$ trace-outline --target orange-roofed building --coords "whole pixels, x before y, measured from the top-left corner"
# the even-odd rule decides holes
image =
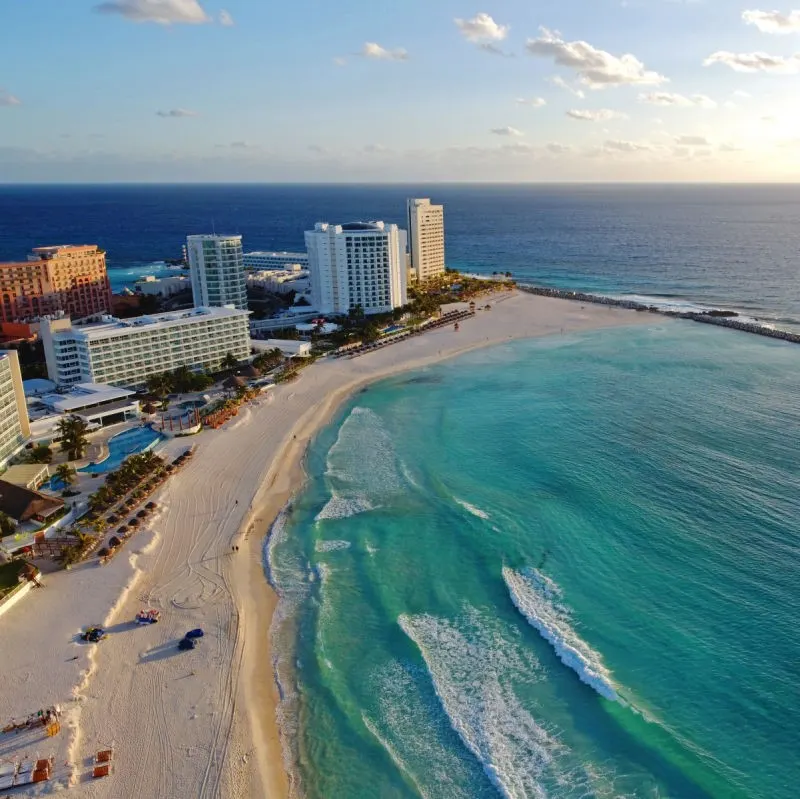
[[[63,313],[76,319],[111,311],[111,289],[106,270],[105,253],[95,245],[59,245],[34,248],[25,262],[0,263],[0,322],[12,322]]]

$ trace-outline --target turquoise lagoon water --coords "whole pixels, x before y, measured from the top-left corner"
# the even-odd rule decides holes
[[[273,632],[282,694],[281,714],[297,795],[342,799],[365,797],[694,797],[788,799],[797,795],[800,691],[800,569],[800,477],[796,450],[800,416],[800,348],[705,326],[665,321],[642,327],[527,341],[484,351],[376,385],[357,396],[316,440],[308,455],[309,483],[277,521],[268,546],[270,576],[282,596]]]
[[[79,472],[88,472],[94,474],[102,474],[116,470],[128,456],[143,452],[151,448],[162,438],[161,434],[148,426],[141,426],[127,430],[112,437],[108,442],[109,455],[105,459],[97,463],[92,463],[80,469]]]

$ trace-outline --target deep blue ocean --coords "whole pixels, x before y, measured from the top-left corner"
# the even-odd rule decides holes
[[[477,798],[550,799],[795,799],[800,783],[800,481],[800,347],[730,330],[655,317],[642,326],[525,341],[481,351],[371,386],[348,402],[312,444],[307,457],[308,482],[276,522],[267,546],[270,577],[281,598],[272,629],[281,695],[280,719],[296,796],[312,799]],[[429,196],[445,205],[449,265],[473,272],[511,271],[521,280],[612,294],[642,295],[680,304],[732,308],[775,324],[800,328],[800,186],[422,186],[253,186],[0,187],[0,260],[20,258],[34,245],[94,241],[106,248],[116,289],[160,268],[152,264],[178,255],[186,233],[242,232],[246,249],[302,249],[302,231],[317,221],[380,218],[402,224],[406,196]]]
[[[370,217],[405,225],[405,198],[424,195],[445,204],[447,260],[452,267],[473,272],[512,271],[516,277],[548,285],[610,293],[627,293],[727,307],[782,325],[800,326],[800,186],[715,186],[491,185],[381,186],[143,185],[139,186],[0,186],[0,261],[23,258],[31,247],[56,243],[98,243],[107,250],[112,284],[117,291],[143,274],[164,272],[155,262],[180,257],[186,234],[215,231],[242,233],[245,249],[304,250],[303,232],[317,221],[343,222]]]

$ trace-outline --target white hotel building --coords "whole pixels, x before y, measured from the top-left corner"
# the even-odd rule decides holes
[[[29,420],[17,353],[12,350],[0,352],[0,468],[4,467],[17,452],[24,447],[30,435]]]
[[[167,313],[122,320],[107,316],[99,323],[72,327],[69,319],[42,321],[40,329],[50,379],[61,387],[81,383],[97,383],[134,388],[144,385],[148,376],[185,366],[195,371],[219,369],[228,352],[241,361],[250,356],[249,312],[226,307],[222,308],[196,308],[190,311]]]
[[[193,296],[194,307],[220,307],[230,305],[242,310],[247,310],[246,278],[243,257],[241,235],[226,235],[204,234],[187,236],[187,258],[189,263]]]
[[[432,205],[429,199],[409,199],[407,202],[411,264],[411,269],[415,279],[421,281],[443,274],[445,269],[444,209],[442,205]]]
[[[255,251],[256,252],[244,253],[243,260],[245,269],[254,271],[273,270],[285,270],[295,265],[299,265],[303,268],[308,268],[308,257],[307,253],[290,252],[277,252]]]
[[[314,231],[306,231],[305,238],[308,253],[313,307],[322,314],[347,314],[351,308],[360,305],[366,314],[387,312],[407,304],[406,233],[395,225],[382,222],[356,222],[342,225],[331,225],[327,223],[316,223]]]

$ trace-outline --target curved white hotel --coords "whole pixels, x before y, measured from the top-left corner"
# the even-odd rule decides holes
[[[167,313],[122,320],[110,317],[99,323],[72,327],[69,318],[42,322],[40,330],[45,352],[49,378],[61,386],[83,383],[99,383],[134,388],[144,385],[148,376],[186,366],[194,371],[219,369],[228,353],[242,361],[250,355],[249,312],[230,308],[196,308],[190,311]]]
[[[407,304],[406,245],[406,232],[395,225],[379,222],[356,222],[340,225],[317,223],[314,230],[305,233],[312,290],[312,304],[320,312],[326,314],[347,314],[352,307],[361,306],[366,314],[387,312]]]
[[[194,304],[197,307],[219,307],[230,305],[242,310],[247,310],[246,277],[243,256],[241,235],[227,235],[203,234],[187,236],[187,257],[189,262]]]

